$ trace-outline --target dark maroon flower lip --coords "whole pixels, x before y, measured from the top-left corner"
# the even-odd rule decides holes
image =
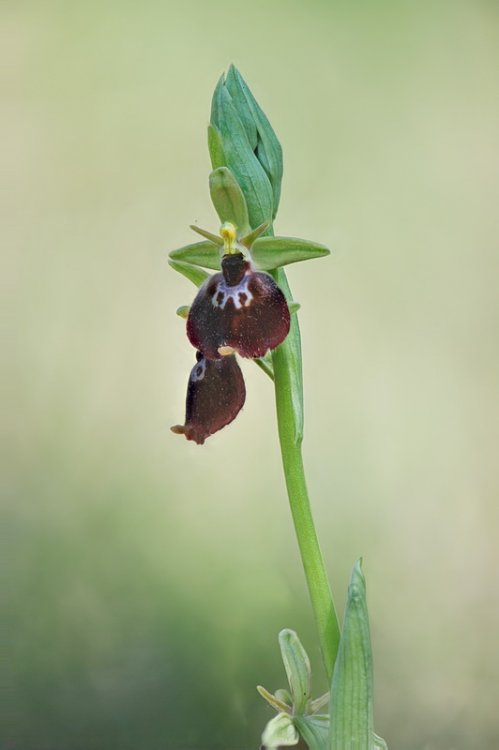
[[[184,434],[188,440],[192,440],[198,444],[203,444],[206,438],[220,430],[234,420],[244,404],[246,395],[244,380],[235,356],[228,356],[215,360],[207,359],[199,350],[196,354],[197,361],[190,373],[187,391],[185,424],[173,426],[172,431],[178,434]]]
[[[200,289],[190,309],[187,324],[187,334],[191,343],[209,359],[217,359],[221,357],[220,349],[233,350],[244,357],[254,358],[263,356],[266,352],[275,348],[287,337],[290,325],[290,315],[288,305],[283,293],[269,274],[253,270],[250,264],[240,252],[222,256],[222,271],[211,276]]]

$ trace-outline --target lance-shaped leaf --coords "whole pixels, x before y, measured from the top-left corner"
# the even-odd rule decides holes
[[[242,235],[249,231],[249,221],[247,205],[244,195],[236,179],[231,171],[226,167],[219,167],[210,174],[209,181],[210,192],[213,204],[222,223],[229,222],[233,224],[237,229],[238,235]]]
[[[279,642],[282,658],[285,668],[290,688],[295,714],[304,714],[310,697],[311,687],[311,670],[309,658],[296,633],[292,630],[288,629],[284,629],[279,634]]]
[[[274,219],[279,205],[283,168],[282,148],[268,119],[258,104],[250,89],[235,66],[231,65],[227,74],[225,84],[235,104],[238,113],[244,123],[248,123],[247,132],[257,157],[268,176],[273,189],[273,217]],[[256,127],[256,141],[252,139]]]
[[[226,166],[233,172],[245,196],[248,208],[249,218],[251,226],[256,226],[270,220],[273,214],[273,192],[269,179],[252,148],[245,129],[222,77],[215,90],[212,102],[211,125],[220,133],[220,142],[216,149],[217,156],[223,151]]]
[[[326,256],[330,254],[330,250],[325,246],[319,243],[292,237],[269,237],[265,236],[257,239],[254,243],[251,249],[251,255],[255,264],[259,269],[270,271],[289,264],[302,261]]]
[[[169,256],[171,260],[180,262],[183,264],[188,264],[218,271],[220,270],[220,249],[212,242],[209,240],[191,244],[170,252]]]
[[[330,732],[330,750],[371,750],[375,749],[373,718],[373,679],[372,656],[365,581],[361,568],[361,562],[357,560],[352,573],[339,649],[334,669],[331,688],[330,714],[332,718]]]
[[[200,287],[209,276],[207,272],[202,269],[192,265],[191,264],[176,260],[169,260],[169,265],[175,270],[180,273],[195,284],[196,286]]]

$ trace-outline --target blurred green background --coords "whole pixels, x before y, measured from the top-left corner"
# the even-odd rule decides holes
[[[324,689],[317,643],[283,487],[270,382],[250,363],[243,363],[249,398],[237,422],[199,447],[170,434],[169,427],[183,418],[185,386],[194,355],[174,310],[193,297],[193,286],[167,268],[167,251],[195,239],[187,226],[194,222],[216,231],[218,224],[208,196],[206,130],[213,87],[231,61],[239,67],[274,125],[284,147],[285,175],[276,232],[320,240],[336,250],[331,258],[289,268],[289,279],[301,309],[306,391],[306,464],[318,526],[340,612],[353,562],[363,554],[373,632],[376,686],[376,728],[394,750],[499,747],[498,400],[499,5],[493,1],[355,2],[84,2],[3,2],[0,55],[2,95],[4,296],[9,310],[5,343],[7,466],[3,509],[4,547],[9,571],[6,604],[7,693],[1,743],[7,750],[251,750],[270,714],[254,687],[285,685],[275,637],[282,626],[297,629],[314,662],[316,695]]]

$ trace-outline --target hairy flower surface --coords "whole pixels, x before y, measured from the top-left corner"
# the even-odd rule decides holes
[[[269,274],[253,270],[249,261],[245,259],[242,253],[234,252],[223,256],[221,264],[222,271],[211,276],[201,287],[190,309],[187,324],[187,334],[190,342],[210,360],[219,359],[224,348],[232,349],[243,357],[256,358],[277,347],[288,335],[290,324],[290,315],[288,305],[283,293]]]
[[[186,438],[202,445],[205,439],[234,420],[244,404],[246,393],[243,376],[235,357],[228,356],[215,360],[207,359],[199,350],[196,354],[197,361],[190,374],[187,391],[185,424],[172,427],[172,431],[178,434],[184,434]]]

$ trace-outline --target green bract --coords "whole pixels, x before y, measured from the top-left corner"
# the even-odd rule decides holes
[[[373,672],[369,622],[366,598],[366,586],[359,559],[355,565],[352,573],[339,649],[334,670],[331,688],[330,713],[332,717],[330,740],[330,750],[375,750],[386,746],[383,741],[374,734],[373,701]]]

